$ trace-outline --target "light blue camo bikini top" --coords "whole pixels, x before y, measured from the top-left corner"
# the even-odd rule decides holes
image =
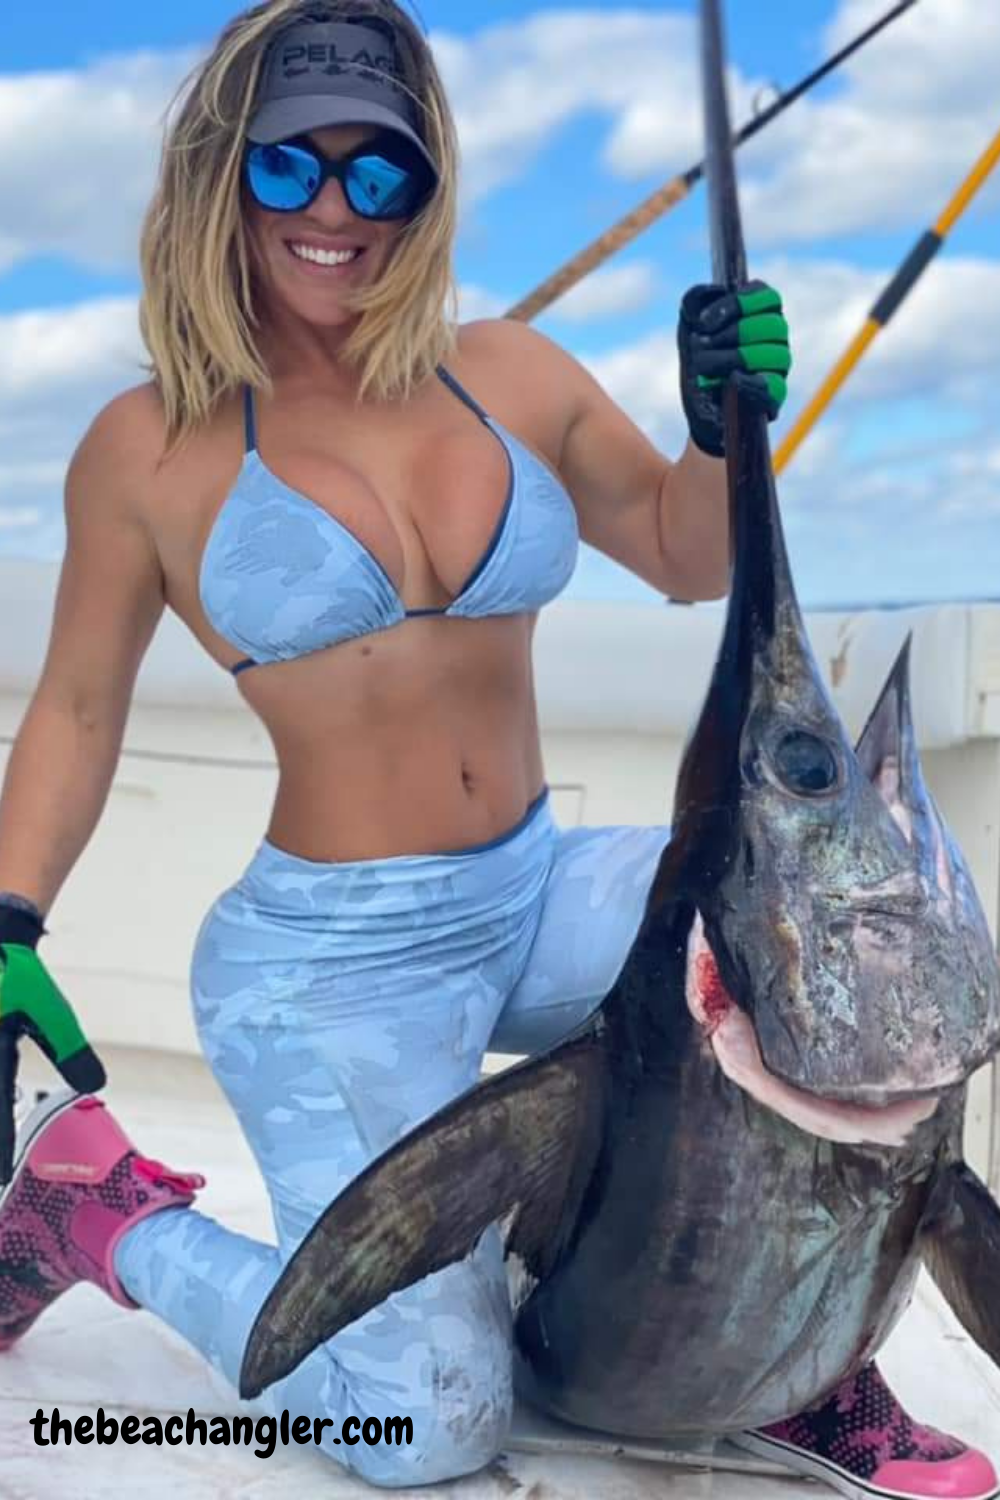
[[[479,617],[534,612],[563,590],[575,569],[579,538],[575,508],[567,492],[542,461],[482,409],[442,366],[437,375],[494,433],[507,453],[509,478],[506,500],[489,546],[454,600],[442,608],[407,610],[386,571],[349,528],[315,502],[289,487],[267,468],[257,451],[252,389],[244,390],[246,451],[240,473],[214,521],[201,561],[198,590],[207,619],[220,635],[248,655],[229,670],[235,675],[255,665],[296,658],[353,638],[384,630],[415,616]]]

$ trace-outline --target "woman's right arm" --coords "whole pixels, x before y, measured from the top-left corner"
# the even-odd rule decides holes
[[[118,760],[137,673],[165,604],[163,576],[143,508],[158,455],[156,406],[149,387],[139,387],[116,398],[98,414],[70,461],[65,490],[66,542],[49,643],[42,673],[13,745],[0,797],[0,890],[24,895],[46,913],[90,838],[104,808]]]

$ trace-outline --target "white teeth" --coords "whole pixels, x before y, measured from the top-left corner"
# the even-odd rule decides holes
[[[297,257],[314,262],[321,265],[330,266],[345,264],[354,259],[361,252],[356,249],[341,251],[325,251],[312,246],[299,244],[291,244],[290,248]]]

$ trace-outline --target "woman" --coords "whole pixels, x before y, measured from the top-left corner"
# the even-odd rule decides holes
[[[0,823],[6,1011],[18,1006],[44,1040],[54,992],[35,950],[48,909],[103,808],[139,663],[166,601],[238,686],[273,738],[281,777],[267,833],[248,868],[205,917],[196,945],[191,986],[201,1042],[253,1148],[273,1201],[277,1249],[237,1236],[190,1207],[199,1182],[140,1156],[98,1100],[57,1098],[29,1125],[0,1217],[0,1331],[9,1345],[68,1284],[90,1278],[121,1303],[153,1310],[235,1382],[247,1333],[280,1268],[337,1190],[395,1138],[476,1080],[486,1045],[526,1051],[555,1041],[604,997],[628,951],[667,832],[664,828],[555,829],[545,793],[530,666],[534,615],[568,583],[579,535],[667,594],[698,600],[725,592],[728,566],[723,444],[715,387],[734,370],[774,416],[790,360],[778,296],[759,284],[740,300],[696,287],[681,307],[682,391],[693,439],[676,465],[661,456],[573,359],[532,330],[493,320],[455,329],[449,317],[457,155],[452,121],[426,42],[393,0],[272,0],[234,19],[199,70],[169,131],[160,184],[144,228],[142,325],[155,377],[103,409],[75,453],[66,485],[68,539],[48,659],[8,767]],[[267,1396],[271,1409],[327,1420],[325,1450],[379,1486],[425,1483],[475,1471],[503,1445],[511,1406],[511,1319],[497,1235],[487,1234],[471,1258],[394,1297],[314,1354]],[[848,1495],[862,1482],[898,1494],[985,1495],[996,1482],[986,1458],[910,1422],[871,1366],[819,1410],[774,1429],[791,1468],[818,1465]],[[337,1434],[348,1416],[411,1416],[410,1446],[343,1446]],[[614,899],[589,898],[614,869]]]

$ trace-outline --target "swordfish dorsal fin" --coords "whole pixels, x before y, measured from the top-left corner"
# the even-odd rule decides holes
[[[925,782],[911,709],[910,676],[911,637],[908,633],[854,751],[862,769],[880,793],[909,846],[909,859],[936,910],[947,913],[952,929],[951,952],[964,952],[966,972],[979,975],[979,1010],[983,1031],[995,1038],[1000,1028],[1000,987],[995,948],[969,866],[953,838]]]
[[[908,632],[854,750],[862,769],[881,794],[893,818],[918,857],[921,870],[946,893],[950,893],[950,871],[945,849],[946,835],[923,776],[912,713],[910,675],[912,632]]]
[[[952,1163],[936,1184],[922,1231],[922,1256],[943,1295],[970,1336],[1000,1367],[1000,1207],[972,1170],[963,1162]]]
[[[575,1226],[580,1201],[592,1174],[603,1130],[606,1069],[598,1017],[564,1043],[469,1090],[404,1137],[355,1178],[324,1212],[289,1261],[258,1314],[243,1357],[239,1394],[249,1398],[293,1370],[311,1351],[394,1293],[466,1256],[488,1225],[514,1210],[507,1232],[507,1247],[520,1255],[533,1276],[544,1276]]]
[[[915,746],[910,697],[910,668],[913,632],[908,632],[854,748],[859,762],[869,779],[880,791],[892,811],[897,802],[911,803],[913,790],[923,791],[923,783],[915,757]],[[915,770],[917,778],[916,787],[912,784]],[[899,824],[906,833],[905,819]]]

